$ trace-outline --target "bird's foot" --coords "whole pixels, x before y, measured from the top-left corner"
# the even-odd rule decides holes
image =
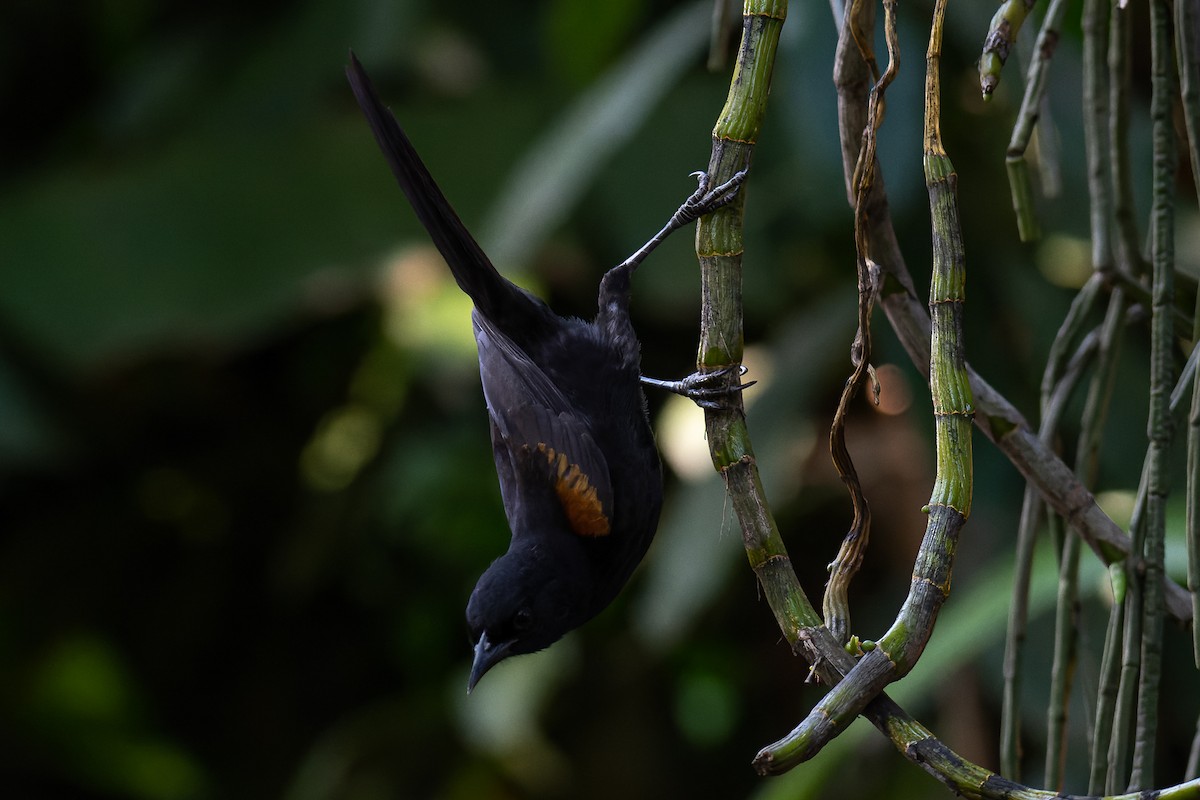
[[[693,172],[692,176],[698,180],[698,188],[677,210],[671,222],[680,227],[704,215],[712,212],[730,203],[737,195],[747,176],[747,170],[743,169],[733,175],[730,179],[715,187],[710,187],[711,181],[710,176],[704,171]]]
[[[689,398],[702,408],[713,410],[724,410],[730,408],[729,401],[732,396],[755,384],[756,381],[740,383],[740,377],[746,373],[746,367],[742,365],[724,367],[711,371],[694,373],[678,381],[665,381],[641,376],[641,384],[665,390]],[[729,374],[736,371],[738,382],[730,384],[725,380]]]
[[[696,172],[691,174],[698,179],[698,187],[675,212],[664,227],[640,248],[623,262],[615,267],[605,276],[605,280],[615,280],[620,276],[626,276],[639,266],[651,252],[673,232],[704,215],[723,207],[734,199],[747,177],[747,170],[741,170],[728,180],[714,188],[710,188],[710,178],[706,172]]]

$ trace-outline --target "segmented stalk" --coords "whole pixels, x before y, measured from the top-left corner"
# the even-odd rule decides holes
[[[1173,419],[1170,409],[1171,390],[1174,381],[1172,355],[1174,340],[1174,217],[1177,152],[1172,116],[1172,106],[1177,84],[1172,54],[1171,13],[1167,0],[1150,0],[1152,60],[1153,202],[1151,221],[1151,246],[1153,277],[1151,336],[1151,378],[1148,435],[1150,441],[1147,507],[1144,558],[1145,592],[1142,640],[1142,666],[1138,691],[1138,710],[1130,789],[1148,788],[1154,781],[1163,634],[1162,586],[1165,552],[1166,505],[1170,484],[1168,457],[1173,438]]]
[[[932,321],[930,383],[936,425],[936,480],[928,507],[929,521],[916,559],[909,594],[889,631],[861,658],[844,680],[830,691],[791,734],[760,752],[759,758],[785,767],[812,757],[850,721],[884,686],[908,673],[924,649],[941,606],[948,595],[955,547],[971,505],[971,439],[973,403],[963,355],[962,308],[965,297],[964,255],[956,194],[957,177],[943,146],[940,133],[940,52],[945,0],[937,0],[926,63],[924,162],[933,223],[933,269],[929,302]]]

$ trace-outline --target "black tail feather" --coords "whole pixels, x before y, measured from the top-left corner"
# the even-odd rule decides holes
[[[502,319],[530,302],[526,295],[501,276],[461,221],[435,182],[392,113],[382,104],[368,76],[352,51],[346,74],[358,102],[392,171],[420,221],[450,268],[458,285],[470,296],[481,313],[503,326]]]

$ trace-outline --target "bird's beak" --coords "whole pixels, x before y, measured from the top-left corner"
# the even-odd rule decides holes
[[[487,671],[506,657],[512,643],[507,641],[494,643],[489,640],[486,631],[480,634],[480,638],[474,649],[474,657],[468,683],[467,691],[468,695]]]

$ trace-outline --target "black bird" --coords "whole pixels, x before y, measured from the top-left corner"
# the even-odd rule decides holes
[[[512,536],[510,546],[482,575],[467,604],[466,616],[475,649],[468,692],[488,669],[505,658],[545,648],[604,609],[614,599],[644,555],[656,531],[662,500],[661,467],[640,383],[640,346],[628,314],[631,272],[672,231],[733,199],[746,173],[709,192],[707,177],[698,172],[700,187],[655,237],[626,261],[606,273],[599,286],[597,317],[592,322],[558,316],[542,301],[501,276],[456,215],[390,111],[383,106],[361,64],[351,52],[347,75],[359,104],[403,192],[449,266],[458,285],[474,302],[472,317],[502,499]],[[711,404],[714,391],[697,378],[675,383],[654,382]]]

